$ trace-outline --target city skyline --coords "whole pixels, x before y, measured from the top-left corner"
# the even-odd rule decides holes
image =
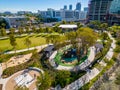
[[[67,5],[68,8],[71,3],[73,7],[73,11],[75,9],[77,2],[81,2],[82,8],[83,11],[84,7],[87,7],[88,5],[88,1],[90,0],[84,0],[86,1],[80,0],[55,0],[57,1],[51,0],[45,0],[41,2],[41,0],[35,0],[37,1],[30,0],[26,0],[23,2],[20,1],[22,0],[10,0],[12,1],[6,0],[1,0],[0,3],[0,12],[2,12],[9,11],[14,13],[18,11],[28,11],[37,12],[39,10],[47,10],[47,8],[52,8],[56,10],[62,9],[64,6],[65,5]]]

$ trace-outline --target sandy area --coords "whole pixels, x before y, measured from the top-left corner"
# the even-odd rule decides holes
[[[32,55],[32,53],[29,54],[23,55],[14,56],[11,58],[10,59],[10,60],[6,62],[1,64],[2,66],[2,70],[5,71],[3,70],[9,67],[12,67],[26,62],[29,61]],[[41,47],[37,48],[37,52],[39,52],[45,47],[47,46],[43,46],[40,48]]]
[[[6,69],[6,68],[15,66],[26,62],[29,61],[32,55],[32,53],[24,55],[15,56],[11,58],[10,59],[10,60],[4,63],[2,63],[2,70]]]
[[[14,75],[13,77],[9,79],[7,83],[6,82],[5,90],[16,90],[16,89],[18,86],[15,81],[14,79],[18,76],[24,72],[19,72],[19,73]],[[31,85],[29,86],[29,90],[34,90],[36,87],[36,81],[38,76],[40,76],[40,73],[36,71],[31,70],[28,72],[32,78],[35,78]],[[34,76],[35,74],[36,76],[37,77]]]

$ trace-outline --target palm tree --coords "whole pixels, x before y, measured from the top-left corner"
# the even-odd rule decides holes
[[[24,44],[28,47],[28,51],[31,44],[31,42],[29,38],[27,38],[24,40]]]

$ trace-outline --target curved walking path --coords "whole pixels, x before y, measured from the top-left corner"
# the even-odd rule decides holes
[[[105,57],[106,58],[109,60],[111,59],[114,53],[114,49],[116,48],[116,40],[112,37],[110,33],[108,33],[108,37],[109,36],[112,41],[113,39],[112,45],[111,43],[111,47]]]
[[[67,70],[72,71],[79,70],[83,70],[84,69],[91,64],[91,61],[92,63],[95,57],[95,47],[90,47],[90,54],[86,60],[84,60],[86,61],[77,66],[71,66],[71,67],[59,65],[57,66],[55,63],[54,59],[57,53],[57,51],[54,52],[49,59],[50,64],[56,69],[61,70]]]
[[[1,76],[3,72],[3,69],[0,62],[0,84],[3,84],[3,89],[1,90],[5,90],[5,86],[4,85],[6,84],[10,77],[5,79],[4,80]],[[45,45],[34,47],[28,49],[31,50],[37,49],[38,52],[42,49],[48,46],[47,44]],[[17,50],[16,53],[27,51],[29,50],[27,49],[23,49],[21,50]],[[14,54],[16,52],[14,51],[10,51],[6,53],[4,54]],[[43,71],[42,72],[43,74]],[[14,74],[13,73],[13,75],[14,75]]]
[[[62,90],[77,90],[81,88],[82,86],[86,84],[91,80],[98,75],[100,71],[97,69],[95,68],[93,69],[88,72],[83,76],[77,80],[63,88]]]
[[[90,70],[83,76],[74,82],[68,85],[64,88],[61,90],[77,90],[81,87],[83,86],[98,75],[100,72],[97,68],[93,68],[95,69]],[[79,69],[83,68],[82,69],[86,67],[86,66],[90,64],[90,62],[94,60],[94,58],[95,50],[94,52],[95,48],[93,47],[91,47],[90,51],[90,55],[89,56],[87,61],[86,59],[86,63],[82,64],[77,68]],[[115,41],[116,42],[114,38],[113,39],[111,35],[109,32],[108,34],[111,40],[113,40],[112,45],[111,43],[111,47],[105,57],[106,58],[110,60],[112,57],[114,53],[114,50],[116,47]],[[1,83],[4,84],[7,82],[8,78],[6,79],[0,79],[0,85]],[[56,52],[55,52],[53,56],[54,58],[54,56]],[[70,68],[69,70],[71,70]],[[5,90],[4,88],[3,90]],[[52,58],[51,59],[52,61]]]
[[[30,52],[30,54],[22,55],[22,57],[16,58],[14,56],[11,58],[10,59],[7,63],[0,63],[0,78],[1,76],[3,71],[6,67],[7,64],[7,67],[10,67],[24,63],[28,61],[32,55]],[[32,50],[37,49],[37,52],[41,51],[42,49],[48,46],[47,44],[45,45],[39,46],[30,48],[29,50]],[[27,51],[28,51],[28,49],[25,49],[21,50],[17,50],[16,53]],[[4,54],[11,54],[15,53],[15,51],[11,51],[6,53]],[[20,56],[20,55],[19,54],[19,56]]]
[[[86,74],[74,82],[68,85],[64,88],[61,90],[78,90],[87,83],[98,75],[100,72],[97,68],[95,68],[87,72],[87,74]],[[107,58],[108,60],[112,59],[114,52],[115,47],[116,49],[116,42],[115,44],[116,41],[111,35],[109,32],[108,34],[111,40],[113,40],[112,44],[111,42],[111,47],[108,52],[104,58]]]

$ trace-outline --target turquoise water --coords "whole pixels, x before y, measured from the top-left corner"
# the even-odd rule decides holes
[[[71,62],[78,59],[76,58],[78,57],[73,57],[71,58],[64,58],[62,59],[66,61],[64,62]]]

